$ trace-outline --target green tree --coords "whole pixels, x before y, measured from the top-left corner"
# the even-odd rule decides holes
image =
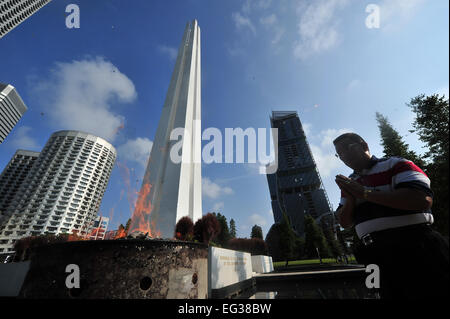
[[[215,242],[221,246],[226,247],[228,242],[231,238],[228,226],[227,220],[225,216],[219,213],[217,214],[214,213],[221,227],[221,231],[219,235],[216,237]]]
[[[384,148],[384,155],[387,157],[395,156],[404,158],[410,160],[423,169],[425,168],[425,161],[418,156],[414,151],[409,150],[409,145],[404,142],[401,136],[393,127],[389,122],[387,118],[380,113],[376,111],[376,119],[378,123],[378,127],[380,131],[381,139],[381,144]]]
[[[425,156],[429,161],[427,168],[427,173],[431,181],[431,185],[434,193],[433,202],[433,213],[435,221],[433,227],[444,235],[449,236],[449,203],[448,199],[449,173],[449,101],[447,97],[436,94],[429,96],[421,95],[415,96],[408,105],[416,115],[413,125],[414,130],[409,131],[416,133],[421,141],[427,145],[428,151]]]
[[[327,244],[326,239],[321,229],[310,215],[305,215],[304,223],[305,225],[305,253],[308,258],[313,258],[317,257],[317,252],[316,247],[319,251],[321,259],[322,258],[330,256],[330,250]]]
[[[231,219],[230,222],[229,232],[230,234],[230,238],[236,238],[236,225],[234,219]]]
[[[294,258],[298,260],[300,260],[304,258],[305,252],[305,242],[304,238],[300,237],[296,237],[295,239]]]
[[[324,236],[326,239],[327,244],[330,252],[333,257],[336,258],[343,255],[343,249],[341,245],[338,240],[337,240],[332,228],[328,227],[325,224],[322,228]]]
[[[286,260],[286,267],[288,266],[288,262],[290,258],[292,258],[295,246],[295,234],[291,227],[290,222],[285,212],[283,215],[280,225],[279,229],[280,233],[280,253],[284,260]]]
[[[258,225],[254,225],[252,228],[250,237],[253,238],[258,238],[263,239],[263,235],[262,228],[259,226]]]
[[[282,244],[280,239],[281,235],[281,225],[278,223],[274,223],[271,227],[268,232],[265,239],[268,249],[268,254],[273,257],[273,261],[282,261],[283,257],[280,252]]]

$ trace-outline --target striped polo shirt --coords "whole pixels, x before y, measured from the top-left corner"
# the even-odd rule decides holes
[[[430,187],[430,181],[426,174],[417,166],[413,162],[403,158],[397,157],[392,157],[379,159],[372,155],[371,162],[371,166],[360,173],[355,172],[348,177],[363,185],[365,189],[376,191],[393,191],[400,188],[411,188],[421,190],[429,196],[433,198],[433,193]],[[357,199],[354,214],[354,221],[355,229],[359,238],[367,234],[383,230],[405,226],[424,223],[433,223],[433,218],[431,209],[423,211],[417,211],[403,210],[392,208],[367,201],[362,199]],[[345,204],[346,199],[343,193],[341,193],[341,200],[338,209]]]

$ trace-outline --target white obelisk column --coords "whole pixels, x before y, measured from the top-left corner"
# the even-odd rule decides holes
[[[158,236],[164,238],[173,237],[176,223],[181,217],[188,216],[195,222],[202,217],[201,160],[201,70],[200,29],[196,20],[187,24],[164,105],[152,148],[137,205],[134,212],[130,228],[130,232],[137,230],[150,233],[153,237]],[[181,144],[181,162],[174,162],[170,155],[172,146]],[[177,128],[184,128],[183,140],[170,140],[171,132]]]

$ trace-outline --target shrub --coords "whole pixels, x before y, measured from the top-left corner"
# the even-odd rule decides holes
[[[176,239],[186,241],[192,241],[194,236],[194,225],[190,217],[186,216],[180,219],[177,223],[175,229],[175,233],[174,235]]]
[[[220,234],[221,230],[220,225],[217,219],[214,214],[210,213],[204,216],[195,223],[194,228],[194,239],[204,243],[209,244],[209,242],[213,240]]]
[[[268,248],[268,252],[271,257],[272,255],[273,261],[282,261],[283,257],[281,253],[280,240],[281,227],[280,224],[276,223],[271,226],[271,227],[266,237],[266,243]]]
[[[268,251],[267,246],[264,240],[259,238],[254,238],[250,239],[244,238],[233,238],[235,239],[231,239],[228,243],[228,247],[231,249],[247,252],[251,254],[252,255],[268,255]]]

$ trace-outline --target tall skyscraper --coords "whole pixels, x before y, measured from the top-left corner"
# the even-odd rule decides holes
[[[304,233],[304,218],[305,214],[309,214],[317,221],[327,216],[333,216],[331,207],[327,196],[323,187],[321,179],[297,112],[273,112],[270,119],[272,128],[278,128],[278,170],[276,173],[267,175],[275,223],[281,222],[283,212],[287,214],[294,231],[301,237]]]
[[[6,212],[7,207],[11,204],[14,197],[25,180],[40,152],[36,152],[24,150],[18,150],[14,155],[0,175],[0,226],[7,219]]]
[[[1,0],[0,5],[0,39],[13,29],[40,9],[52,0]]]
[[[50,138],[34,163],[26,178],[22,183],[5,212],[7,220],[0,228],[0,252],[10,252],[16,240],[30,235],[70,233],[75,232],[79,234],[88,236],[98,212],[116,157],[116,151],[112,145],[103,139],[90,134],[76,131],[61,131],[53,134]]]
[[[27,111],[27,107],[13,86],[5,84],[0,83],[0,144],[1,144],[23,115]]]
[[[147,233],[153,237],[173,237],[176,223],[181,217],[188,216],[194,221],[202,217],[201,160],[201,56],[200,29],[196,20],[187,24],[179,50],[178,55],[154,140],[143,182],[130,227],[130,233],[137,230]],[[185,132],[181,149],[182,157],[180,162],[174,161],[172,148],[179,140],[170,140],[171,132],[177,128],[184,128]]]

